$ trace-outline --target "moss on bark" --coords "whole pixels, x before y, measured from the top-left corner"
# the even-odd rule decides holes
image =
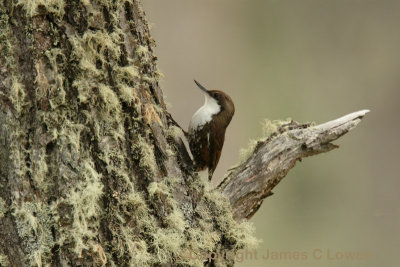
[[[169,124],[161,89],[158,84],[159,76],[153,51],[154,42],[150,36],[144,13],[137,1],[72,1],[56,0],[6,2],[1,8],[0,33],[2,78],[0,119],[5,141],[1,143],[2,170],[0,202],[0,226],[6,231],[15,231],[17,237],[0,241],[0,259],[21,266],[72,265],[97,266],[156,265],[173,263],[179,265],[202,266],[204,259],[199,256],[194,259],[187,257],[187,250],[198,256],[205,252],[218,250],[235,251],[254,243],[248,223],[239,224],[233,220],[228,200],[217,191],[210,191],[182,158],[177,130]],[[19,261],[13,257],[19,253]]]

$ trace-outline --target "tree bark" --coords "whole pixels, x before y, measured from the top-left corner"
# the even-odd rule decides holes
[[[228,176],[218,190],[210,190],[193,170],[192,163],[182,140],[184,136],[167,111],[158,81],[159,75],[153,50],[154,45],[139,1],[87,0],[83,1],[61,0],[23,1],[3,0],[0,6],[0,202],[0,266],[160,266],[181,265],[198,266],[215,264],[215,260],[209,260],[206,253],[220,251],[232,253],[256,243],[249,223],[241,219],[250,217],[257,207],[255,200],[261,200],[284,175],[297,159],[317,151],[329,150],[332,146],[319,140],[311,147],[304,137],[306,133],[313,134],[313,128],[289,131],[257,147],[252,157]],[[280,155],[288,164],[275,178],[264,171],[260,162],[249,168],[252,159],[260,158],[263,150],[266,158],[271,152],[262,148],[271,146],[275,139],[297,152],[289,155],[285,149]],[[261,190],[248,187],[246,194],[238,193],[232,188],[247,183],[245,169],[261,172],[257,179],[266,188]],[[276,164],[267,168],[272,173],[279,170],[279,156],[270,154]],[[220,265],[233,265],[234,258],[227,257],[218,259]]]

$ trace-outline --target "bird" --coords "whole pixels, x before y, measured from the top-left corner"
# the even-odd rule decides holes
[[[208,168],[208,178],[210,182],[219,161],[225,138],[225,133],[227,128],[230,123],[235,112],[234,104],[230,96],[223,92],[218,90],[208,90],[194,79],[195,84],[205,93],[205,100],[204,105],[197,110],[192,117],[189,124],[188,135],[188,143],[193,157],[195,169],[197,171],[201,171]]]

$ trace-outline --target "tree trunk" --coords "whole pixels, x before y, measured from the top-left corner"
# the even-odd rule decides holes
[[[231,175],[223,186],[226,196],[219,190],[211,190],[193,171],[191,160],[182,141],[183,135],[167,111],[158,82],[159,76],[153,51],[154,42],[151,38],[145,16],[138,0],[121,1],[101,0],[74,1],[70,0],[3,0],[0,6],[0,138],[0,266],[147,266],[180,265],[201,266],[205,264],[233,265],[235,259],[227,256],[216,261],[207,259],[207,253],[220,251],[231,253],[255,244],[250,224],[244,220],[252,211],[233,214],[229,201],[234,198],[227,188],[237,179]]]

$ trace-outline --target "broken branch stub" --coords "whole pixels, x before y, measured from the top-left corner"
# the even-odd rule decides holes
[[[230,201],[235,219],[238,220],[251,218],[261,205],[264,199],[272,194],[272,190],[281,180],[295,164],[297,160],[300,160],[305,157],[329,151],[338,147],[338,146],[331,143],[357,126],[357,125],[369,110],[361,110],[322,124],[314,126],[307,124],[302,124],[292,121],[279,127],[278,131],[272,134],[265,140],[259,141],[252,153],[247,160],[230,170],[230,171],[218,187],[223,193],[227,195]]]

